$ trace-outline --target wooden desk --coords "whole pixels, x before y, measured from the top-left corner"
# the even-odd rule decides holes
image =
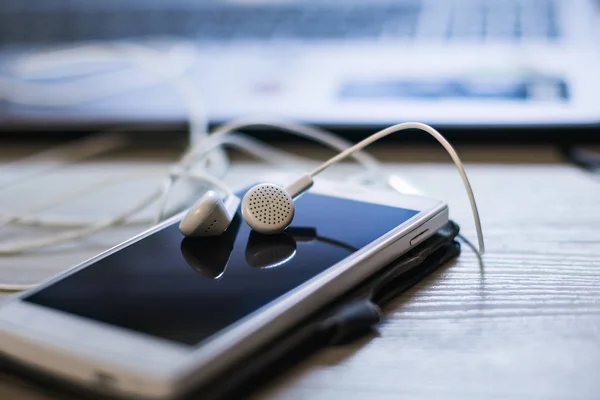
[[[550,149],[499,149],[480,151],[459,148],[459,152],[474,162],[467,166],[480,207],[488,250],[482,270],[472,251],[465,246],[460,259],[424,281],[386,308],[387,320],[379,326],[378,333],[350,345],[325,350],[305,361],[266,387],[254,398],[317,399],[379,399],[418,398],[493,399],[594,399],[600,396],[600,180],[574,168],[557,162],[558,158]],[[413,160],[415,152],[435,162],[389,164],[388,168],[410,179],[432,196],[447,199],[454,219],[461,223],[464,234],[475,241],[467,199],[456,171],[437,150],[387,148],[379,150],[384,159]],[[43,252],[0,258],[1,278],[31,281],[78,262],[142,228],[137,226],[112,230],[59,251]],[[122,168],[144,168],[164,161],[154,155],[108,162],[88,163],[77,171],[47,179],[45,184],[55,188],[61,180],[101,175]],[[40,400],[48,397],[10,378],[0,380],[0,399]],[[0,193],[0,207],[35,194],[34,190],[23,187],[10,196]],[[237,180],[254,171],[251,166],[237,172]],[[136,192],[136,187],[121,187],[123,194]],[[494,160],[489,164],[481,164],[484,159]],[[73,209],[85,209],[81,204]],[[8,236],[0,233],[0,240]]]

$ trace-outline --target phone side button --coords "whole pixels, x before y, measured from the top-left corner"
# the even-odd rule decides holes
[[[426,238],[426,233],[429,232],[429,229],[426,229],[418,234],[410,240],[410,246],[413,246],[419,243]]]

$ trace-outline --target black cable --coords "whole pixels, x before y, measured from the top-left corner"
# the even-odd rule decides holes
[[[564,145],[559,147],[559,149],[563,157],[569,162],[587,171],[594,173],[600,173],[600,153],[571,145]]]

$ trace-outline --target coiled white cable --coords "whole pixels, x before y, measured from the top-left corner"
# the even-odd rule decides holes
[[[216,140],[221,136],[237,130],[260,127],[266,127],[286,132],[301,137],[309,139],[338,151],[342,151],[350,147],[353,144],[346,140],[334,135],[330,132],[314,127],[307,125],[303,125],[292,122],[266,116],[262,117],[247,117],[234,120],[222,125],[210,134],[207,140]],[[372,156],[360,150],[349,155],[362,164],[373,173],[381,174],[382,170],[379,162]],[[206,144],[201,142],[190,148],[182,158],[180,162],[185,165],[192,160],[198,151],[202,151],[202,147]]]
[[[125,61],[150,72],[152,76],[160,78],[156,83],[169,83],[183,102],[188,112],[191,137],[197,138],[205,135],[207,124],[206,116],[201,106],[201,99],[194,92],[184,75],[193,62],[196,51],[195,47],[186,43],[181,43],[172,47],[166,56],[150,47],[128,42],[116,42],[112,43],[95,43],[77,47],[57,50],[40,54],[29,54],[11,64],[12,71],[25,78],[48,78],[48,71],[56,71],[62,67],[88,63],[117,62]],[[33,106],[63,106],[101,99],[107,96],[120,93],[123,87],[132,90],[131,86],[119,85],[119,89],[114,93],[104,91],[88,93],[87,87],[79,94],[60,84],[54,92],[39,93],[45,85],[34,84],[30,87],[18,81],[15,87],[21,90],[4,90],[6,99],[13,102]],[[317,141],[339,151],[350,146],[350,143],[327,132],[318,129],[289,122],[263,118],[250,119],[246,118],[223,125],[210,136],[213,140],[238,128],[257,126],[269,126]],[[202,149],[202,159],[206,158],[206,141],[200,140],[179,162],[185,168],[189,168],[191,163],[198,162],[198,149]],[[173,181],[171,177],[163,185],[164,189],[158,199],[159,205],[154,222],[158,222],[161,218]],[[372,171],[380,170],[376,160],[364,154],[357,154],[356,159]],[[28,218],[10,217],[16,222],[25,222]],[[180,54],[176,59],[172,54]],[[170,58],[178,62],[168,62]],[[63,74],[54,77],[64,78]],[[255,146],[251,150],[259,149]]]
[[[191,147],[182,157],[179,162],[180,167],[186,168],[191,164],[198,161],[198,157],[204,157],[208,149],[228,142],[223,141],[223,137],[237,130],[260,127],[267,127],[308,139],[317,142],[336,151],[342,151],[353,145],[348,141],[336,136],[330,132],[311,126],[298,124],[280,119],[269,117],[246,117],[229,122],[219,127],[207,137]],[[378,161],[370,155],[361,151],[357,151],[351,155],[359,163],[382,180],[385,176],[383,171]],[[161,220],[168,193],[168,190],[159,200],[159,206],[154,220],[156,224]],[[260,152],[264,154],[265,150],[273,152],[272,148],[267,147],[263,144]],[[298,157],[287,153],[288,160],[292,161]],[[258,154],[259,146],[251,146]],[[164,184],[170,187],[174,182],[169,181]],[[254,143],[246,141],[246,144]],[[267,154],[265,158],[271,156]]]
[[[178,163],[173,166],[168,178],[164,181],[160,188],[150,194],[124,212],[104,221],[88,221],[84,224],[73,224],[73,222],[63,222],[63,227],[78,227],[78,230],[55,235],[52,238],[21,242],[17,241],[0,245],[0,255],[11,255],[42,248],[53,246],[91,235],[105,229],[125,223],[129,218],[142,211],[161,198],[166,198],[174,178],[181,177],[186,177],[209,183],[222,189],[227,195],[231,192],[222,183],[207,175],[190,171],[189,166],[194,164],[190,156],[186,164]],[[225,135],[232,130],[221,129],[217,140],[206,141],[211,145],[205,147],[202,152],[196,147],[193,153],[195,159],[204,157],[215,147],[225,145],[231,145],[256,156],[266,161],[274,162],[293,159],[297,163],[307,164],[311,161],[290,154],[263,144],[259,144],[257,140],[238,134]],[[300,134],[311,139],[313,130],[318,132],[317,138],[320,143],[324,143],[336,150],[342,150],[348,147],[345,140],[337,138],[330,133],[312,128],[306,127]],[[15,223],[45,226],[51,221],[23,216],[12,215],[9,219],[0,222],[7,223]],[[373,158],[364,154],[357,154],[356,158],[367,168],[381,171],[377,161]],[[56,206],[85,193],[81,190],[39,207],[34,212],[49,207]],[[31,285],[19,285],[8,283],[0,283],[0,291],[14,291],[30,289]],[[108,179],[95,188],[115,183],[124,179]],[[284,124],[283,130],[289,132],[294,130],[294,124]],[[239,123],[228,126],[240,129],[246,126]],[[277,126],[274,121],[260,125]],[[256,122],[251,123],[245,122],[249,126],[257,126]],[[54,225],[61,225],[60,221],[54,221]],[[145,172],[136,177],[148,176]],[[129,178],[135,179],[136,175]]]
[[[280,165],[294,165],[298,167],[309,165],[316,161],[311,160],[274,148],[257,140],[238,133],[234,134],[220,128],[218,140],[206,141],[208,145],[202,148],[201,152],[196,148],[194,152],[194,162],[196,163],[203,158],[214,149],[223,146],[229,146],[256,157],[265,162]],[[40,211],[61,205],[78,197],[89,193],[89,188],[86,187],[60,197],[48,203],[43,204],[24,213],[7,215],[0,214],[0,228],[10,223],[32,226],[41,226],[63,228],[82,228],[89,225],[94,225],[104,221],[92,220],[51,220],[40,217],[31,216]],[[343,150],[349,147],[350,143],[336,137],[328,132],[319,130],[315,128],[306,127],[301,136],[313,139],[313,132],[318,132],[316,136],[318,142],[326,144],[334,150]],[[94,184],[92,188],[97,189],[120,182],[140,178],[149,175],[149,173],[136,173],[124,177],[122,176],[107,179]],[[383,172],[375,159],[366,154],[357,154],[357,159],[361,160],[366,169],[377,171],[380,176]],[[159,210],[163,210],[171,184],[178,175],[170,175],[167,179],[168,183],[162,182],[166,187],[161,191],[161,195],[156,201],[160,201]],[[287,132],[292,132],[294,125],[283,123],[281,129]],[[279,127],[275,121],[262,123],[263,125]],[[185,169],[181,163],[176,163],[173,167]],[[249,126],[256,126],[257,123],[243,122]],[[234,125],[243,129],[244,125],[239,122]],[[162,218],[160,218],[153,223],[159,222]]]
[[[17,214],[0,214],[0,228],[10,224],[14,224],[33,227],[70,228],[81,228],[103,222],[97,219],[77,219],[53,218],[34,216],[39,212],[57,207],[83,196],[89,195],[92,190],[98,190],[119,183],[154,176],[168,175],[163,167],[124,175],[112,176],[103,180],[62,195],[51,201]],[[291,161],[300,165],[308,165],[309,161],[301,157],[295,157],[290,154],[260,143],[254,139],[238,134],[233,134],[222,138],[221,144],[215,143],[215,147],[221,145],[233,147],[250,154],[263,161],[281,165],[285,165],[286,161]],[[184,176],[184,172],[180,174],[170,174],[179,178]],[[151,219],[136,221],[149,224]],[[212,148],[206,148],[208,153]],[[193,174],[193,171],[187,173]]]
[[[56,220],[52,221],[41,218],[31,217],[42,211],[54,208],[81,197],[90,194],[93,190],[97,190],[122,182],[127,182],[146,177],[154,176],[158,173],[164,173],[164,171],[154,170],[149,170],[132,174],[113,176],[98,182],[79,188],[75,191],[64,194],[53,200],[42,204],[30,209],[25,213],[8,215],[6,214],[0,214],[0,228],[10,224],[15,224],[34,227],[71,228],[79,228],[86,225],[90,225],[99,222],[87,220],[85,221],[63,220]]]
[[[116,150],[127,145],[129,141],[125,135],[119,133],[118,129],[91,135],[85,138],[69,143],[52,147],[48,149],[6,164],[0,167],[0,172],[10,171],[10,173],[0,174],[0,191],[5,190],[14,185],[19,184],[55,169],[60,168],[66,165],[97,156],[101,154]]]
[[[307,138],[341,152],[313,171],[313,176],[346,157],[353,157],[371,173],[397,187],[383,171],[377,160],[361,150],[380,138],[403,129],[421,129],[435,137],[448,151],[458,168],[469,195],[478,236],[480,254],[485,250],[477,206],[463,166],[455,151],[442,135],[427,125],[416,123],[399,124],[385,129],[355,145],[324,130],[274,118],[264,117],[243,118],[224,124],[208,135],[207,122],[201,99],[186,78],[185,73],[193,63],[195,48],[187,44],[172,48],[169,56],[149,47],[133,43],[120,42],[107,45],[96,44],[68,53],[84,61],[94,59],[98,61],[127,61],[151,73],[153,79],[144,81],[150,85],[166,83],[173,88],[183,103],[188,113],[190,134],[196,140],[175,164],[157,189],[123,212],[104,220],[97,219],[70,221],[32,216],[37,212],[62,204],[84,194],[84,190],[79,190],[48,203],[39,206],[25,214],[0,214],[0,227],[13,223],[32,226],[56,226],[75,230],[34,241],[6,243],[0,246],[0,255],[15,254],[67,242],[96,233],[104,229],[131,221],[133,217],[153,204],[157,204],[155,222],[162,219],[169,193],[175,181],[182,178],[189,179],[219,188],[226,193],[231,192],[221,181],[211,176],[207,171],[207,158],[223,146],[237,148],[265,161],[285,165],[307,165],[315,162],[278,149],[234,132],[253,127],[268,127]],[[51,58],[31,58],[15,65],[15,71],[30,77],[39,77],[44,71],[65,64],[64,53],[53,53]],[[25,104],[43,106],[64,106],[66,100],[58,100],[54,103],[44,104],[35,96],[36,84],[9,85],[9,90],[1,90],[3,81],[0,81],[0,96],[10,100],[16,86],[22,91],[11,100]],[[119,136],[113,143],[88,149],[68,158],[66,162],[55,162],[54,168],[122,146],[127,143]],[[113,93],[109,90],[98,92],[93,97],[85,94],[78,98],[77,104],[120,93],[120,88]],[[26,285],[0,284],[0,290],[22,290],[31,287]],[[22,177],[4,183],[0,190],[5,190],[12,184],[22,181]],[[109,179],[100,184],[97,188],[127,179]],[[178,64],[174,61],[174,53],[187,62]],[[46,171],[39,169],[27,175],[33,177]],[[144,175],[131,176],[132,181]],[[56,94],[61,93],[64,88],[57,88]]]
[[[185,74],[197,59],[197,49],[194,45],[178,39],[167,52],[162,52],[151,47],[137,43],[125,41],[87,44],[75,47],[25,55],[12,62],[12,69],[18,76],[44,78],[44,72],[92,62],[115,63],[126,63],[145,72],[150,80],[140,83],[134,81],[122,82],[112,85],[96,85],[91,91],[89,84],[72,86],[62,83],[49,88],[44,84],[33,84],[7,77],[0,78],[0,98],[9,102],[28,106],[49,107],[60,107],[78,105],[116,95],[125,92],[166,83],[176,94],[186,110],[191,139],[205,136],[208,131],[208,118],[203,107],[204,101]],[[222,154],[216,153],[213,157],[222,157]]]
[[[426,132],[437,140],[449,154],[458,169],[463,182],[470,202],[478,238],[479,255],[483,255],[485,251],[485,246],[478,209],[472,189],[462,162],[452,145],[436,130],[426,124],[415,122],[408,122],[394,125],[379,131],[328,160],[310,173],[309,176],[314,177],[332,165],[350,156],[355,152],[360,150],[388,135],[410,129],[415,129]]]
[[[15,254],[44,247],[52,246],[93,234],[112,226],[116,226],[125,223],[129,217],[142,211],[153,203],[165,188],[159,188],[125,211],[103,221],[101,221],[73,232],[68,232],[61,234],[55,234],[51,238],[32,241],[21,242],[17,241],[11,243],[0,245],[0,255],[6,255]],[[230,189],[220,181],[206,174],[180,169],[172,169],[169,174],[210,184],[223,191],[224,197],[232,193]]]

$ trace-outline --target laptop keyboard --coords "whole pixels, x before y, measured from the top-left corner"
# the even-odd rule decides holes
[[[446,38],[493,39],[517,40],[531,38],[537,38],[556,39],[559,35],[555,1],[549,0],[534,1],[529,0],[513,1],[491,0],[477,4],[473,2],[461,6],[455,5],[448,14],[447,24],[448,28]]]
[[[339,3],[306,1],[268,6],[260,3],[250,6],[225,4],[217,5],[201,0],[158,1],[154,0],[127,2],[120,0],[2,0],[0,4],[0,45],[43,44],[160,36],[179,36],[198,41],[228,42],[237,40],[264,41],[290,40],[295,41],[352,40],[473,41],[497,40],[504,41],[519,41],[531,38],[553,40],[560,36],[557,20],[555,0],[467,0],[460,1],[440,0],[425,3],[417,0],[386,2]]]

